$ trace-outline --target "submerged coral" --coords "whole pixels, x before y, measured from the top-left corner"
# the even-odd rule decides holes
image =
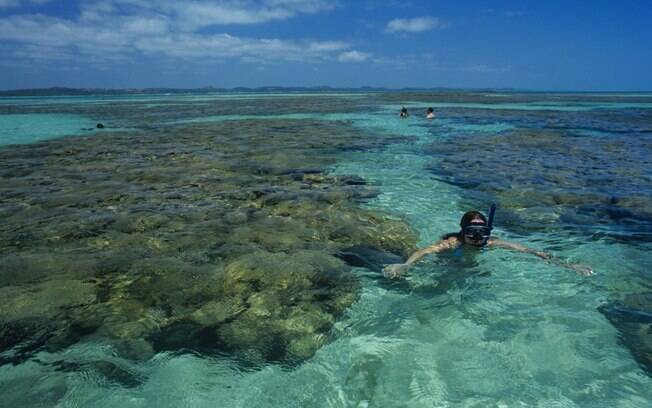
[[[88,337],[113,345],[122,355],[137,359],[147,358],[159,350],[195,350],[231,353],[248,362],[274,361],[295,362],[308,358],[328,339],[329,331],[336,319],[356,300],[360,289],[347,264],[337,255],[344,249],[361,245],[393,258],[404,256],[414,249],[416,239],[406,224],[354,205],[378,193],[358,177],[329,175],[327,170],[341,150],[377,148],[393,141],[393,136],[369,138],[337,122],[267,120],[164,127],[156,131],[61,139],[35,145],[7,147],[0,151],[2,188],[0,239],[0,350],[14,349],[13,358],[41,348],[56,350]]]
[[[586,225],[597,238],[644,242],[652,241],[652,199],[638,189],[639,182],[646,183],[652,164],[645,152],[652,150],[650,138],[584,138],[555,130],[533,129],[518,129],[511,132],[481,136],[477,135],[460,136],[445,143],[433,143],[426,148],[426,153],[434,157],[427,169],[445,182],[473,190],[470,206],[495,201],[501,209],[498,214],[501,226],[520,232],[562,224],[575,227]],[[619,225],[617,231],[595,231],[595,225]]]
[[[622,302],[614,302],[601,306],[599,310],[621,333],[620,340],[631,353],[640,366],[652,377],[652,293],[626,295]]]

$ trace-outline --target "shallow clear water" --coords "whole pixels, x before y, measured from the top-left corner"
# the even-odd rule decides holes
[[[383,344],[394,343],[394,347],[383,347],[359,358],[377,358],[382,368],[371,400],[381,406],[400,406],[405,400],[416,406],[456,405],[483,406],[496,404],[519,405],[608,406],[612,405],[637,406],[650,401],[650,380],[620,346],[614,329],[595,309],[615,294],[608,281],[628,273],[635,274],[649,259],[649,248],[630,248],[603,243],[588,243],[580,238],[570,238],[556,248],[556,255],[595,266],[599,274],[593,277],[581,277],[563,268],[540,262],[535,257],[499,250],[483,253],[470,263],[452,257],[426,260],[408,278],[408,293],[379,289],[373,280],[366,288],[369,308],[378,312],[363,324],[351,317],[351,325],[388,326],[385,333],[367,340]],[[384,193],[372,205],[403,214],[420,231],[423,245],[436,241],[443,231],[456,231],[459,217],[472,190],[458,189],[422,174],[427,160],[417,146],[394,146],[383,153],[353,158],[351,163],[338,167],[338,172],[362,174],[381,185]],[[540,249],[543,241],[555,239],[555,233],[531,233],[526,236],[516,236],[498,226],[496,234],[504,238]],[[442,124],[423,126],[422,143],[443,143],[449,126]],[[471,132],[506,131],[510,126],[497,123],[484,125],[469,125]],[[463,129],[464,124],[452,128]]]
[[[31,143],[42,140],[64,136],[88,133],[95,131],[96,122],[82,116],[66,114],[8,114],[6,115],[0,115],[0,145]]]
[[[565,105],[540,95],[540,102],[475,103],[413,102],[413,95],[373,95],[356,102],[356,112],[311,109],[307,98],[295,112],[280,99],[273,102],[279,111],[265,115],[185,111],[166,122],[171,125],[251,120],[336,121],[361,131],[365,138],[388,134],[410,137],[384,148],[339,152],[331,173],[362,176],[382,193],[364,203],[364,207],[383,210],[408,222],[418,232],[421,247],[458,228],[459,217],[473,207],[485,211],[492,202],[498,202],[496,236],[554,254],[561,259],[593,266],[597,275],[586,277],[529,255],[502,250],[432,256],[419,263],[403,281],[388,281],[375,272],[358,267],[353,272],[363,285],[360,299],[337,321],[327,343],[311,358],[294,367],[277,364],[247,367],[230,357],[179,352],[162,352],[141,363],[118,357],[111,347],[88,340],[54,353],[42,351],[21,364],[0,366],[0,387],[6,401],[31,406],[125,406],[334,407],[533,406],[642,407],[652,401],[652,376],[632,357],[632,334],[618,330],[597,308],[652,290],[652,214],[649,209],[652,187],[651,102],[588,102],[581,96]],[[83,365],[94,361],[110,362],[137,380],[135,386],[114,381]],[[426,106],[437,107],[438,119],[428,122],[419,115]],[[413,108],[413,116],[403,121],[395,114],[402,105]],[[61,361],[80,364],[79,370],[56,370]],[[29,130],[15,137],[16,142],[32,142]],[[126,120],[123,124],[137,128],[144,124]],[[608,116],[593,111],[609,108]]]

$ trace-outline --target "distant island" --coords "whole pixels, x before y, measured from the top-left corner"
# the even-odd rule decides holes
[[[365,86],[357,88],[338,88],[327,86],[303,87],[287,87],[269,86],[252,88],[248,87],[220,88],[209,86],[208,87],[183,89],[179,88],[128,88],[122,89],[57,87],[13,90],[0,91],[0,97],[33,96],[59,96],[126,95],[171,94],[232,93],[285,92],[423,92],[427,91],[434,92],[438,91],[455,92],[524,92],[523,90],[509,89],[464,89],[442,88],[409,88],[395,89]]]

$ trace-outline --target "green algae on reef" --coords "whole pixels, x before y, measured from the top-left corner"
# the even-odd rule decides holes
[[[28,357],[31,350],[57,350],[87,338],[113,345],[122,355],[137,359],[149,358],[155,351],[191,349],[213,352],[228,352],[248,362],[277,361],[296,362],[310,357],[326,340],[334,322],[357,298],[360,288],[349,267],[336,255],[343,249],[361,246],[404,256],[413,250],[417,241],[407,225],[382,214],[356,207],[356,203],[378,193],[357,176],[330,176],[327,171],[339,151],[379,148],[398,139],[394,135],[368,137],[344,124],[332,122],[267,120],[251,122],[233,122],[164,128],[152,133],[117,133],[104,137],[71,137],[34,145],[14,146],[1,149],[0,260],[0,350],[13,349],[12,358]]]

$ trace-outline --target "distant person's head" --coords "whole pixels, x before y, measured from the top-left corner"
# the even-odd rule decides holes
[[[408,116],[408,112],[407,108],[403,107],[402,108],[400,112],[400,116],[402,117],[406,117]]]
[[[428,107],[426,112],[429,114],[430,114],[434,113],[434,109],[432,107]]]
[[[463,239],[464,243],[475,246],[483,246],[488,242],[490,235],[491,229],[487,224],[488,222],[486,217],[478,211],[469,211],[464,214],[460,222],[461,229],[460,234],[460,238]]]

